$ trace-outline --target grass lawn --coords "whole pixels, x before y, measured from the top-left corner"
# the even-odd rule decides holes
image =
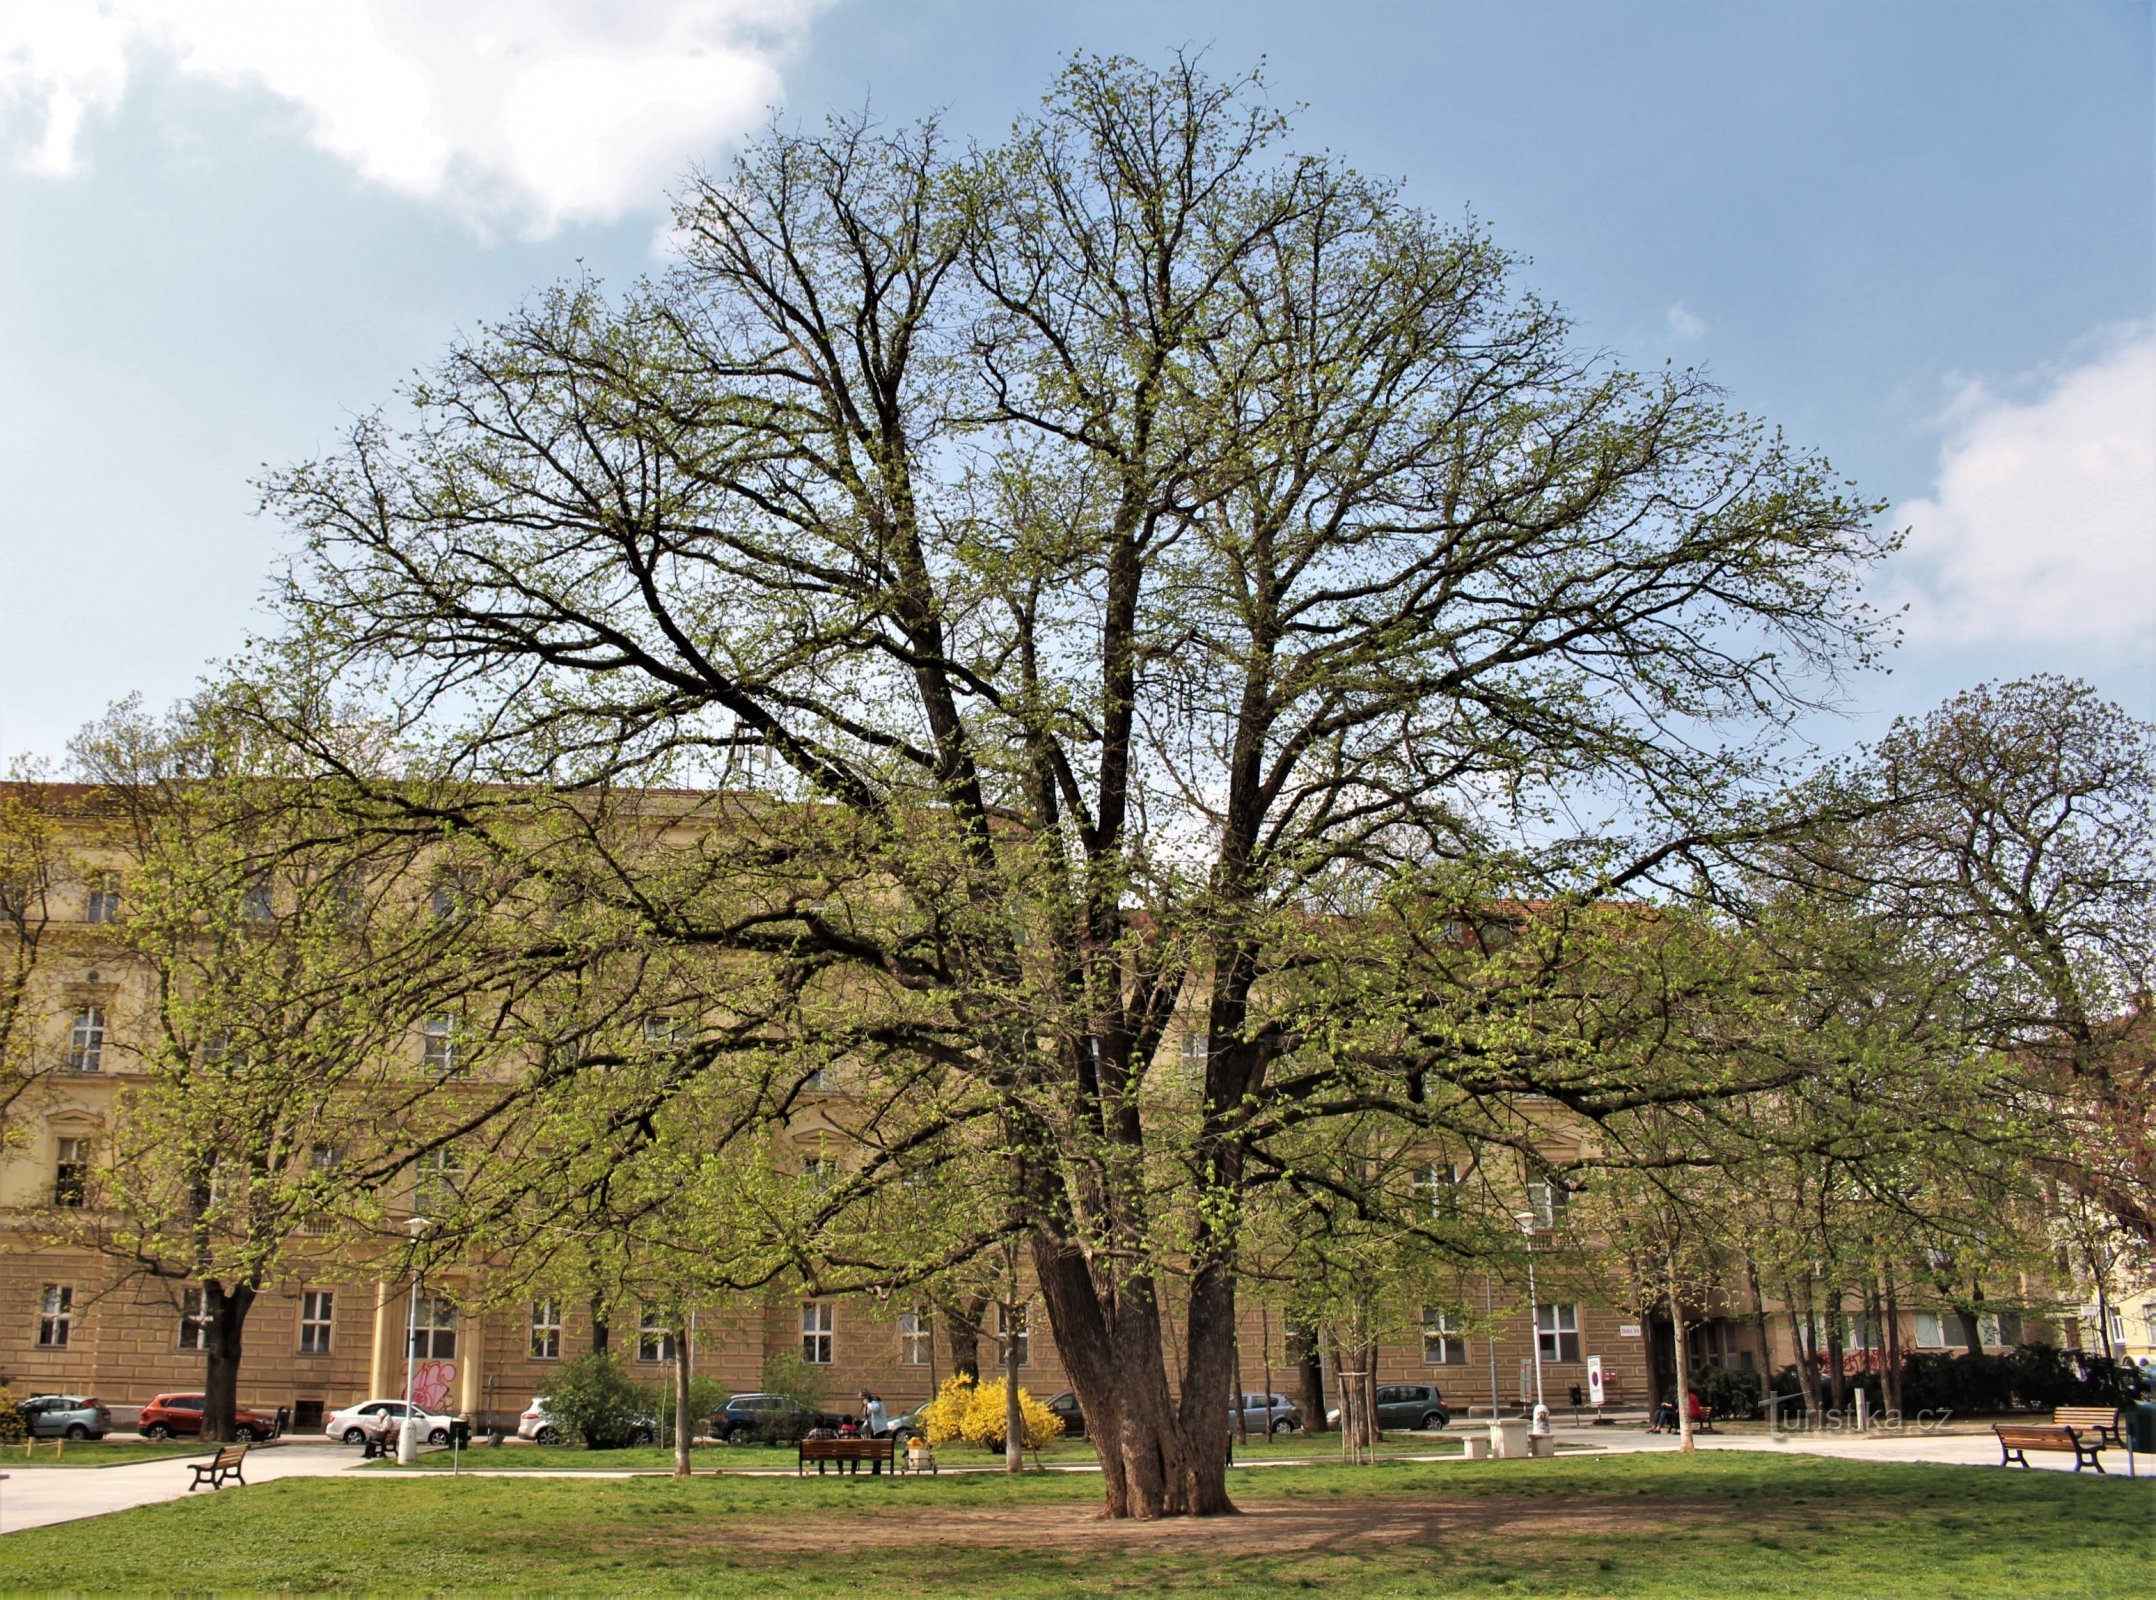
[[[0,1472],[21,1469],[106,1467],[174,1457],[207,1456],[218,1447],[189,1439],[158,1442],[121,1439],[70,1441],[40,1439],[26,1456],[24,1444],[0,1446]],[[63,1451],[54,1446],[64,1444]]]
[[[2049,1473],[1721,1454],[1570,1458],[1551,1462],[1279,1468],[1235,1475],[1243,1517],[1119,1525],[1095,1518],[1099,1480],[1072,1474],[837,1480],[292,1479],[9,1536],[0,1543],[0,1583],[11,1590],[80,1589],[676,1590],[724,1596],[1146,1595],[1281,1596],[1319,1590],[1360,1596],[1519,1595],[1729,1596],[2104,1596],[2156,1592],[2156,1486]]]

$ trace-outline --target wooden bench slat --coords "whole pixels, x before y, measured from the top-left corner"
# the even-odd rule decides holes
[[[207,1479],[214,1490],[220,1487],[227,1476],[233,1478],[244,1486],[243,1465],[249,1446],[245,1444],[234,1444],[220,1448],[209,1463],[188,1463],[195,1477],[188,1487],[190,1493]]]
[[[2077,1474],[2086,1466],[2093,1466],[2099,1474],[2105,1473],[2099,1457],[2104,1442],[2099,1438],[2085,1441],[2080,1430],[2070,1425],[2054,1424],[1995,1424],[1991,1426],[2002,1447],[2002,1465],[2020,1464],[2025,1469],[2030,1467],[2025,1452],[2030,1449],[2073,1454]]]
[[[886,1464],[894,1464],[894,1442],[891,1438],[819,1439],[804,1439],[799,1442],[797,1474],[805,1473],[806,1465],[812,1461],[818,1464],[820,1476],[825,1462],[835,1462],[857,1471],[859,1462],[870,1461],[873,1475],[881,1475]]]

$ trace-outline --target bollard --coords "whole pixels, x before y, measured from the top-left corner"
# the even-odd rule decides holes
[[[1854,1391],[1856,1422],[1856,1432],[1863,1433],[1868,1431],[1871,1413],[1868,1391],[1859,1385]]]

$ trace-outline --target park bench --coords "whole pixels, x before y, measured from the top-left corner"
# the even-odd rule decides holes
[[[235,1444],[220,1448],[210,1462],[188,1464],[195,1477],[188,1487],[190,1493],[207,1479],[213,1490],[220,1487],[227,1476],[244,1485],[243,1463],[248,1451],[247,1444]]]
[[[2084,1442],[2079,1431],[2072,1426],[2053,1424],[1993,1424],[1993,1430],[2002,1446],[2002,1465],[2019,1464],[2025,1468],[2030,1467],[2025,1451],[2032,1450],[2074,1453],[2076,1473],[2085,1465],[2094,1466],[2101,1475],[2104,1470],[2098,1457],[2103,1444],[2099,1442]]]
[[[2055,1408],[2051,1421],[2054,1425],[2071,1427],[2096,1439],[2096,1448],[2124,1448],[2124,1439],[2120,1429],[2119,1412],[2113,1407],[2091,1406],[2086,1407],[2062,1406]]]
[[[880,1475],[893,1464],[893,1440],[886,1438],[801,1439],[796,1475],[805,1475],[807,1465],[812,1461],[817,1465],[819,1475],[823,1475],[826,1463],[836,1463],[841,1474],[850,1473],[857,1475],[860,1463],[870,1462],[872,1475]]]

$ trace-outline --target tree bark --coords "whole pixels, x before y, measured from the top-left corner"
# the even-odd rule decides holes
[[[202,1438],[208,1442],[231,1442],[236,1432],[237,1382],[241,1366],[245,1322],[258,1291],[245,1283],[236,1283],[229,1291],[211,1279],[202,1284],[206,1350]]]
[[[1696,1449],[1691,1412],[1691,1392],[1689,1358],[1676,1255],[1673,1250],[1667,1257],[1667,1284],[1670,1308],[1677,1393],[1676,1400],[1681,1452],[1691,1452]]]
[[[1032,1243],[1035,1272],[1059,1351],[1083,1411],[1104,1479],[1104,1517],[1137,1519],[1233,1513],[1226,1489],[1226,1419],[1220,1408],[1231,1366],[1233,1282],[1208,1281],[1205,1272],[1194,1273],[1187,1326],[1183,1404],[1179,1410],[1167,1387],[1162,1318],[1152,1277],[1118,1273],[1097,1284],[1093,1268],[1077,1250],[1038,1233]],[[1229,1320],[1220,1320],[1224,1296]]]
[[[1326,1431],[1327,1402],[1321,1353],[1315,1335],[1304,1327],[1291,1327],[1287,1334],[1287,1344],[1290,1357],[1297,1371],[1305,1430],[1314,1433]]]
[[[1881,1294],[1882,1314],[1882,1354],[1883,1366],[1881,1376],[1882,1397],[1886,1410],[1899,1413],[1902,1403],[1902,1352],[1898,1321],[1898,1301],[1891,1271],[1882,1274]]]
[[[933,1308],[945,1327],[952,1357],[953,1374],[978,1382],[980,1377],[979,1346],[982,1319],[985,1315],[987,1302],[985,1296],[973,1295],[962,1302],[955,1297],[937,1297],[932,1300]]]
[[[592,1354],[603,1355],[608,1354],[610,1342],[610,1330],[606,1315],[606,1308],[601,1301],[595,1299],[590,1302],[592,1330]]]
[[[674,1334],[676,1357],[674,1377],[674,1476],[686,1478],[693,1475],[692,1449],[695,1421],[690,1414],[690,1395],[693,1376],[693,1357],[688,1320],[684,1318]]]

